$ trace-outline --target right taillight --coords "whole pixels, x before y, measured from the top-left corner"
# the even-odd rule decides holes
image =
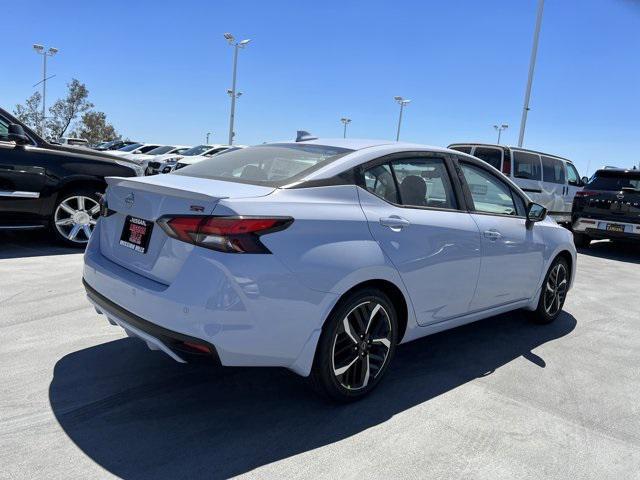
[[[157,222],[166,233],[173,238],[206,248],[229,253],[271,253],[260,240],[260,236],[287,228],[294,220],[290,217],[235,217],[213,216],[163,216]]]

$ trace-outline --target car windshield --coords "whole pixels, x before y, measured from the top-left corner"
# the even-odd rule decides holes
[[[593,176],[584,189],[619,191],[623,189],[632,189],[640,191],[640,172],[622,172],[600,171]]]
[[[175,147],[173,146],[159,146],[146,152],[146,154],[151,155],[158,155],[168,153],[175,149]]]
[[[183,152],[182,153],[183,156],[193,156],[200,155],[213,148],[214,147],[212,147],[208,145],[199,145],[194,147],[193,147]]]
[[[222,153],[211,158],[179,170],[176,174],[195,177],[223,180],[277,187],[291,183],[320,168],[353,151],[349,149],[319,145],[299,144],[268,144]]]
[[[119,151],[128,152],[135,150],[140,147],[144,145],[140,143],[133,143],[133,144],[120,148]]]

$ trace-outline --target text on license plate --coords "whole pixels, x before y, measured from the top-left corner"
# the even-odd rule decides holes
[[[609,223],[608,225],[607,223],[606,229],[607,231],[620,232],[624,232],[624,225],[616,224]]]

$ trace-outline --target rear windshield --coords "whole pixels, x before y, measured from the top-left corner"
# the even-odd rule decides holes
[[[134,143],[127,146],[123,147],[119,149],[120,151],[127,152],[132,151],[142,146],[142,144],[138,143]]]
[[[640,172],[637,173],[633,172],[596,172],[584,189],[619,191],[623,189],[631,189],[640,191]]]
[[[168,153],[175,149],[175,147],[171,146],[160,146],[152,149],[146,152],[147,154],[152,155],[158,155]]]
[[[280,187],[293,182],[347,154],[353,151],[349,149],[319,145],[299,144],[271,144],[251,147],[228,152],[224,152],[211,158],[176,171],[175,174],[196,177],[241,182],[276,187]]]

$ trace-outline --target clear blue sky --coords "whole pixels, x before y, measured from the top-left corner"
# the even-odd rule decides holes
[[[34,42],[61,49],[50,65],[49,100],[64,94],[65,83],[74,77],[87,84],[97,109],[104,111],[123,135],[143,141],[194,144],[204,141],[206,131],[214,132],[212,142],[227,141],[232,50],[221,37],[226,30],[253,42],[240,54],[238,88],[244,93],[237,106],[236,143],[251,144],[292,138],[298,128],[323,136],[342,136],[340,116],[352,117],[348,136],[368,138],[394,138],[398,109],[392,97],[399,94],[413,100],[407,109],[401,139],[442,146],[455,141],[495,141],[494,122],[507,122],[510,126],[503,136],[505,143],[516,144],[535,18],[536,0],[400,1],[189,1],[101,1],[3,1],[2,6],[3,43],[0,67],[0,106],[11,109],[34,91],[32,87],[41,77],[41,59],[30,48]],[[546,0],[525,146],[573,158],[582,173],[604,164],[632,165],[640,160],[640,2],[629,0]]]

